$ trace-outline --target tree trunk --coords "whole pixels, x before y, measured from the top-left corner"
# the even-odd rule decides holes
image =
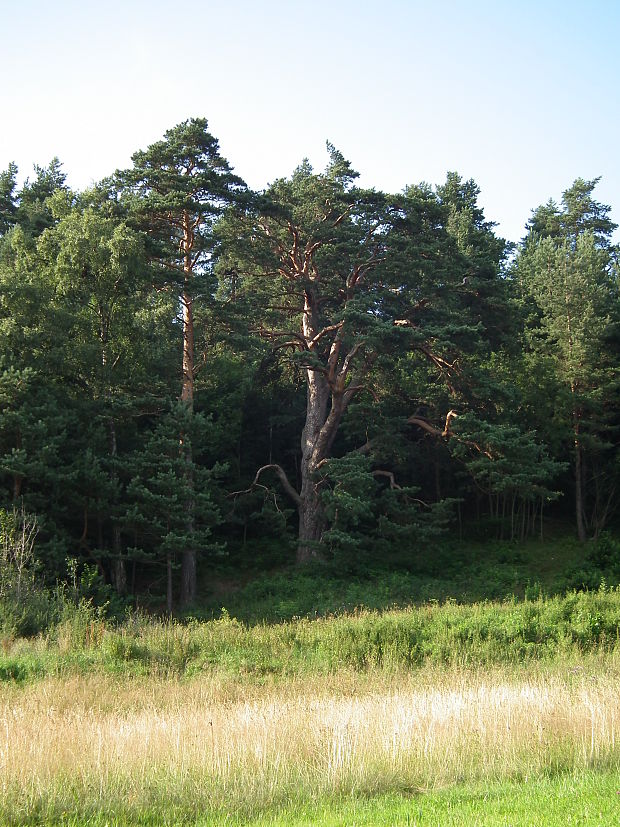
[[[185,435],[181,433],[180,444],[180,450],[186,465],[184,472],[187,485],[190,493],[185,505],[187,517],[186,528],[189,544],[183,551],[181,562],[181,587],[180,602],[184,606],[195,601],[197,589],[197,576],[196,551],[193,544],[194,530],[194,505],[193,496],[194,484],[192,464],[192,451],[191,444],[186,440]]]
[[[181,606],[186,606],[195,602],[197,591],[197,574],[196,551],[192,544],[183,550],[181,560],[180,593],[180,602]],[[188,533],[191,537],[193,533],[193,522],[190,518],[188,521]]]
[[[183,552],[181,564],[181,604],[185,606],[194,602],[196,597],[197,585],[196,552],[194,548],[186,548]]]
[[[121,536],[121,532],[120,528],[113,515],[112,520],[112,551],[113,555],[112,576],[113,581],[117,594],[122,595],[126,594],[127,590],[127,579],[125,561],[122,555]],[[114,464],[117,454],[117,441],[115,423],[111,416],[108,420],[108,431],[110,455]],[[110,478],[113,485],[116,483],[116,472],[113,464],[110,473]]]
[[[182,381],[181,400],[185,402],[193,409],[194,382],[194,337],[193,304],[191,294],[189,290],[189,278],[182,296],[183,344]]]
[[[113,576],[114,584],[117,594],[121,595],[125,595],[127,591],[127,577],[126,573],[125,560],[121,557],[119,552],[119,556],[114,557]],[[120,531],[117,526],[113,526],[113,533],[114,536],[113,541],[114,545],[118,545],[120,549]]]
[[[189,411],[193,414],[194,380],[194,337],[193,300],[191,290],[193,276],[192,255],[194,240],[190,217],[186,210],[184,214],[184,236],[183,240],[185,280],[182,298],[183,341],[182,382],[181,399],[187,406]],[[197,589],[196,551],[191,540],[194,534],[193,499],[191,495],[187,503],[187,533],[191,543],[183,552],[181,563],[181,605],[187,605],[195,600]],[[180,444],[187,466],[185,473],[189,490],[193,491],[192,455],[190,446],[181,433]]]
[[[173,610],[173,592],[172,569],[172,557],[170,553],[168,553],[166,559],[166,585],[167,583],[166,600],[167,614],[171,618]]]
[[[317,456],[317,449],[321,433],[326,423],[329,394],[329,386],[324,376],[317,371],[307,369],[307,402],[306,419],[301,438],[301,483],[300,500],[298,504],[299,518],[299,533],[296,559],[298,564],[304,564],[319,556],[319,546],[324,527],[324,518],[322,505],[316,489],[316,482],[314,478],[318,464],[326,455]]]
[[[584,543],[587,539],[587,534],[585,526],[584,517],[583,484],[582,453],[582,448],[580,438],[579,418],[575,414],[574,425],[574,433],[575,437],[574,441],[575,449],[575,503],[577,530],[579,540]]]
[[[303,565],[316,559],[320,558],[320,544],[325,524],[325,518],[321,501],[315,487],[315,481],[310,477],[306,477],[302,485],[301,500],[298,507],[299,515],[299,532],[296,559],[297,564]]]

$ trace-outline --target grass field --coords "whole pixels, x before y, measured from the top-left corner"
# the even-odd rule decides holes
[[[65,813],[51,821],[34,818],[29,821],[3,822],[17,824],[53,824],[65,827],[125,827],[129,825],[152,827],[159,825],[186,827],[337,827],[471,827],[564,827],[568,825],[583,827],[609,827],[618,823],[620,806],[617,773],[588,772],[553,778],[544,778],[524,784],[517,782],[459,785],[443,790],[417,795],[395,793],[373,797],[357,796],[331,798],[311,803],[286,806],[266,811],[255,818],[231,813],[204,813],[195,817],[151,810],[132,815],[127,812],[121,815],[100,812],[86,817],[81,813]]]
[[[0,690],[0,822],[8,824],[453,824],[613,824],[620,813],[620,659],[616,654],[584,656],[580,662],[472,669],[439,666],[392,674],[373,670],[340,670],[335,674],[256,680],[226,679],[217,675],[188,678],[137,677],[129,679],[100,674],[46,679],[21,685],[6,682]]]
[[[215,621],[163,622],[135,615],[116,626],[86,602],[76,605],[59,624],[33,639],[0,636],[0,824],[15,825],[251,825],[517,825],[620,824],[620,590],[604,587],[596,591],[466,604],[433,602],[388,612],[363,610],[314,619],[299,617],[280,623],[245,624],[223,612]]]

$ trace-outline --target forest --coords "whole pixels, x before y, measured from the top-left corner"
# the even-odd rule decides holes
[[[304,160],[290,176],[254,193],[226,159],[203,117],[170,128],[160,141],[132,155],[132,165],[82,192],[72,192],[57,158],[18,185],[19,171],[13,163],[0,176],[0,533],[4,570],[22,575],[22,555],[34,546],[37,581],[51,586],[82,574],[127,603],[170,614],[200,604],[214,574],[322,565],[345,580],[374,567],[420,572],[445,543],[470,539],[519,544],[559,526],[584,547],[615,527],[620,476],[620,308],[618,254],[610,207],[596,201],[596,180],[575,179],[560,198],[534,208],[518,245],[505,242],[481,210],[478,185],[452,171],[441,185],[404,185],[399,194],[360,188],[357,174],[340,150],[328,143],[329,163],[319,172]]]

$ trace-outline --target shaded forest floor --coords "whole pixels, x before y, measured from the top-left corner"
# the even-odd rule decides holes
[[[395,552],[388,558],[336,559],[298,569],[285,561],[293,557],[294,549],[257,544],[251,565],[239,566],[234,554],[204,576],[201,589],[204,599],[190,613],[201,620],[219,617],[223,608],[232,616],[246,623],[286,621],[297,617],[310,618],[350,612],[362,608],[382,611],[434,601],[454,600],[459,603],[472,603],[487,600],[503,600],[511,597],[535,599],[540,595],[558,595],[574,589],[598,589],[602,582],[610,586],[620,584],[620,542],[607,535],[596,543],[580,544],[561,524],[551,527],[545,540],[533,539],[523,543],[495,540],[474,542],[445,540],[420,552],[417,558]],[[249,556],[246,549],[242,555],[246,562]]]

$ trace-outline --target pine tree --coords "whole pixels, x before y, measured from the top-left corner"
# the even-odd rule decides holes
[[[466,268],[469,263],[446,231],[447,211],[428,187],[410,188],[399,197],[359,189],[354,184],[357,175],[339,152],[329,145],[330,163],[324,173],[316,174],[306,161],[287,180],[277,181],[269,188],[253,216],[231,217],[222,233],[228,240],[228,254],[221,259],[223,277],[228,274],[236,305],[245,311],[248,324],[300,369],[305,378],[306,412],[301,438],[300,486],[293,485],[281,463],[269,462],[258,469],[255,484],[263,473],[273,471],[299,511],[298,563],[304,563],[319,554],[327,518],[318,483],[333,454],[334,444],[345,416],[349,432],[363,430],[366,419],[355,422],[351,412],[364,393],[377,397],[375,387],[399,365],[425,363],[424,394],[430,386],[443,387],[443,399],[458,395],[457,384],[466,385],[467,353],[479,336],[479,322],[467,311]]]
[[[210,301],[215,291],[211,263],[214,245],[213,225],[226,206],[238,200],[246,190],[243,181],[233,173],[226,159],[220,154],[218,142],[207,130],[208,124],[204,118],[190,119],[165,133],[164,139],[133,155],[133,168],[119,174],[119,181],[130,202],[130,208],[136,225],[147,233],[149,243],[147,250],[154,268],[155,280],[159,287],[170,289],[178,299],[182,334],[181,380],[180,399],[191,414],[194,408],[194,391],[196,370],[195,351],[194,305],[196,301]],[[188,542],[182,556],[181,573],[181,603],[186,604],[195,600],[197,587],[196,550],[192,542],[194,514],[194,497],[188,493],[186,504],[187,533]],[[187,492],[192,490],[191,476],[193,465],[190,443],[181,430],[180,435],[181,450],[185,457],[188,477]]]
[[[539,359],[551,361],[557,385],[555,419],[562,431],[561,438],[567,448],[570,442],[574,475],[576,525],[579,538],[584,541],[590,533],[597,535],[609,517],[616,485],[613,444],[608,443],[613,427],[618,427],[616,412],[618,401],[617,343],[614,339],[620,315],[617,299],[618,283],[614,264],[616,251],[610,241],[615,226],[609,218],[609,207],[595,201],[591,196],[598,179],[586,181],[579,179],[563,195],[561,208],[551,202],[534,212],[516,264],[515,273],[524,298],[534,301],[529,331],[530,347]]]

